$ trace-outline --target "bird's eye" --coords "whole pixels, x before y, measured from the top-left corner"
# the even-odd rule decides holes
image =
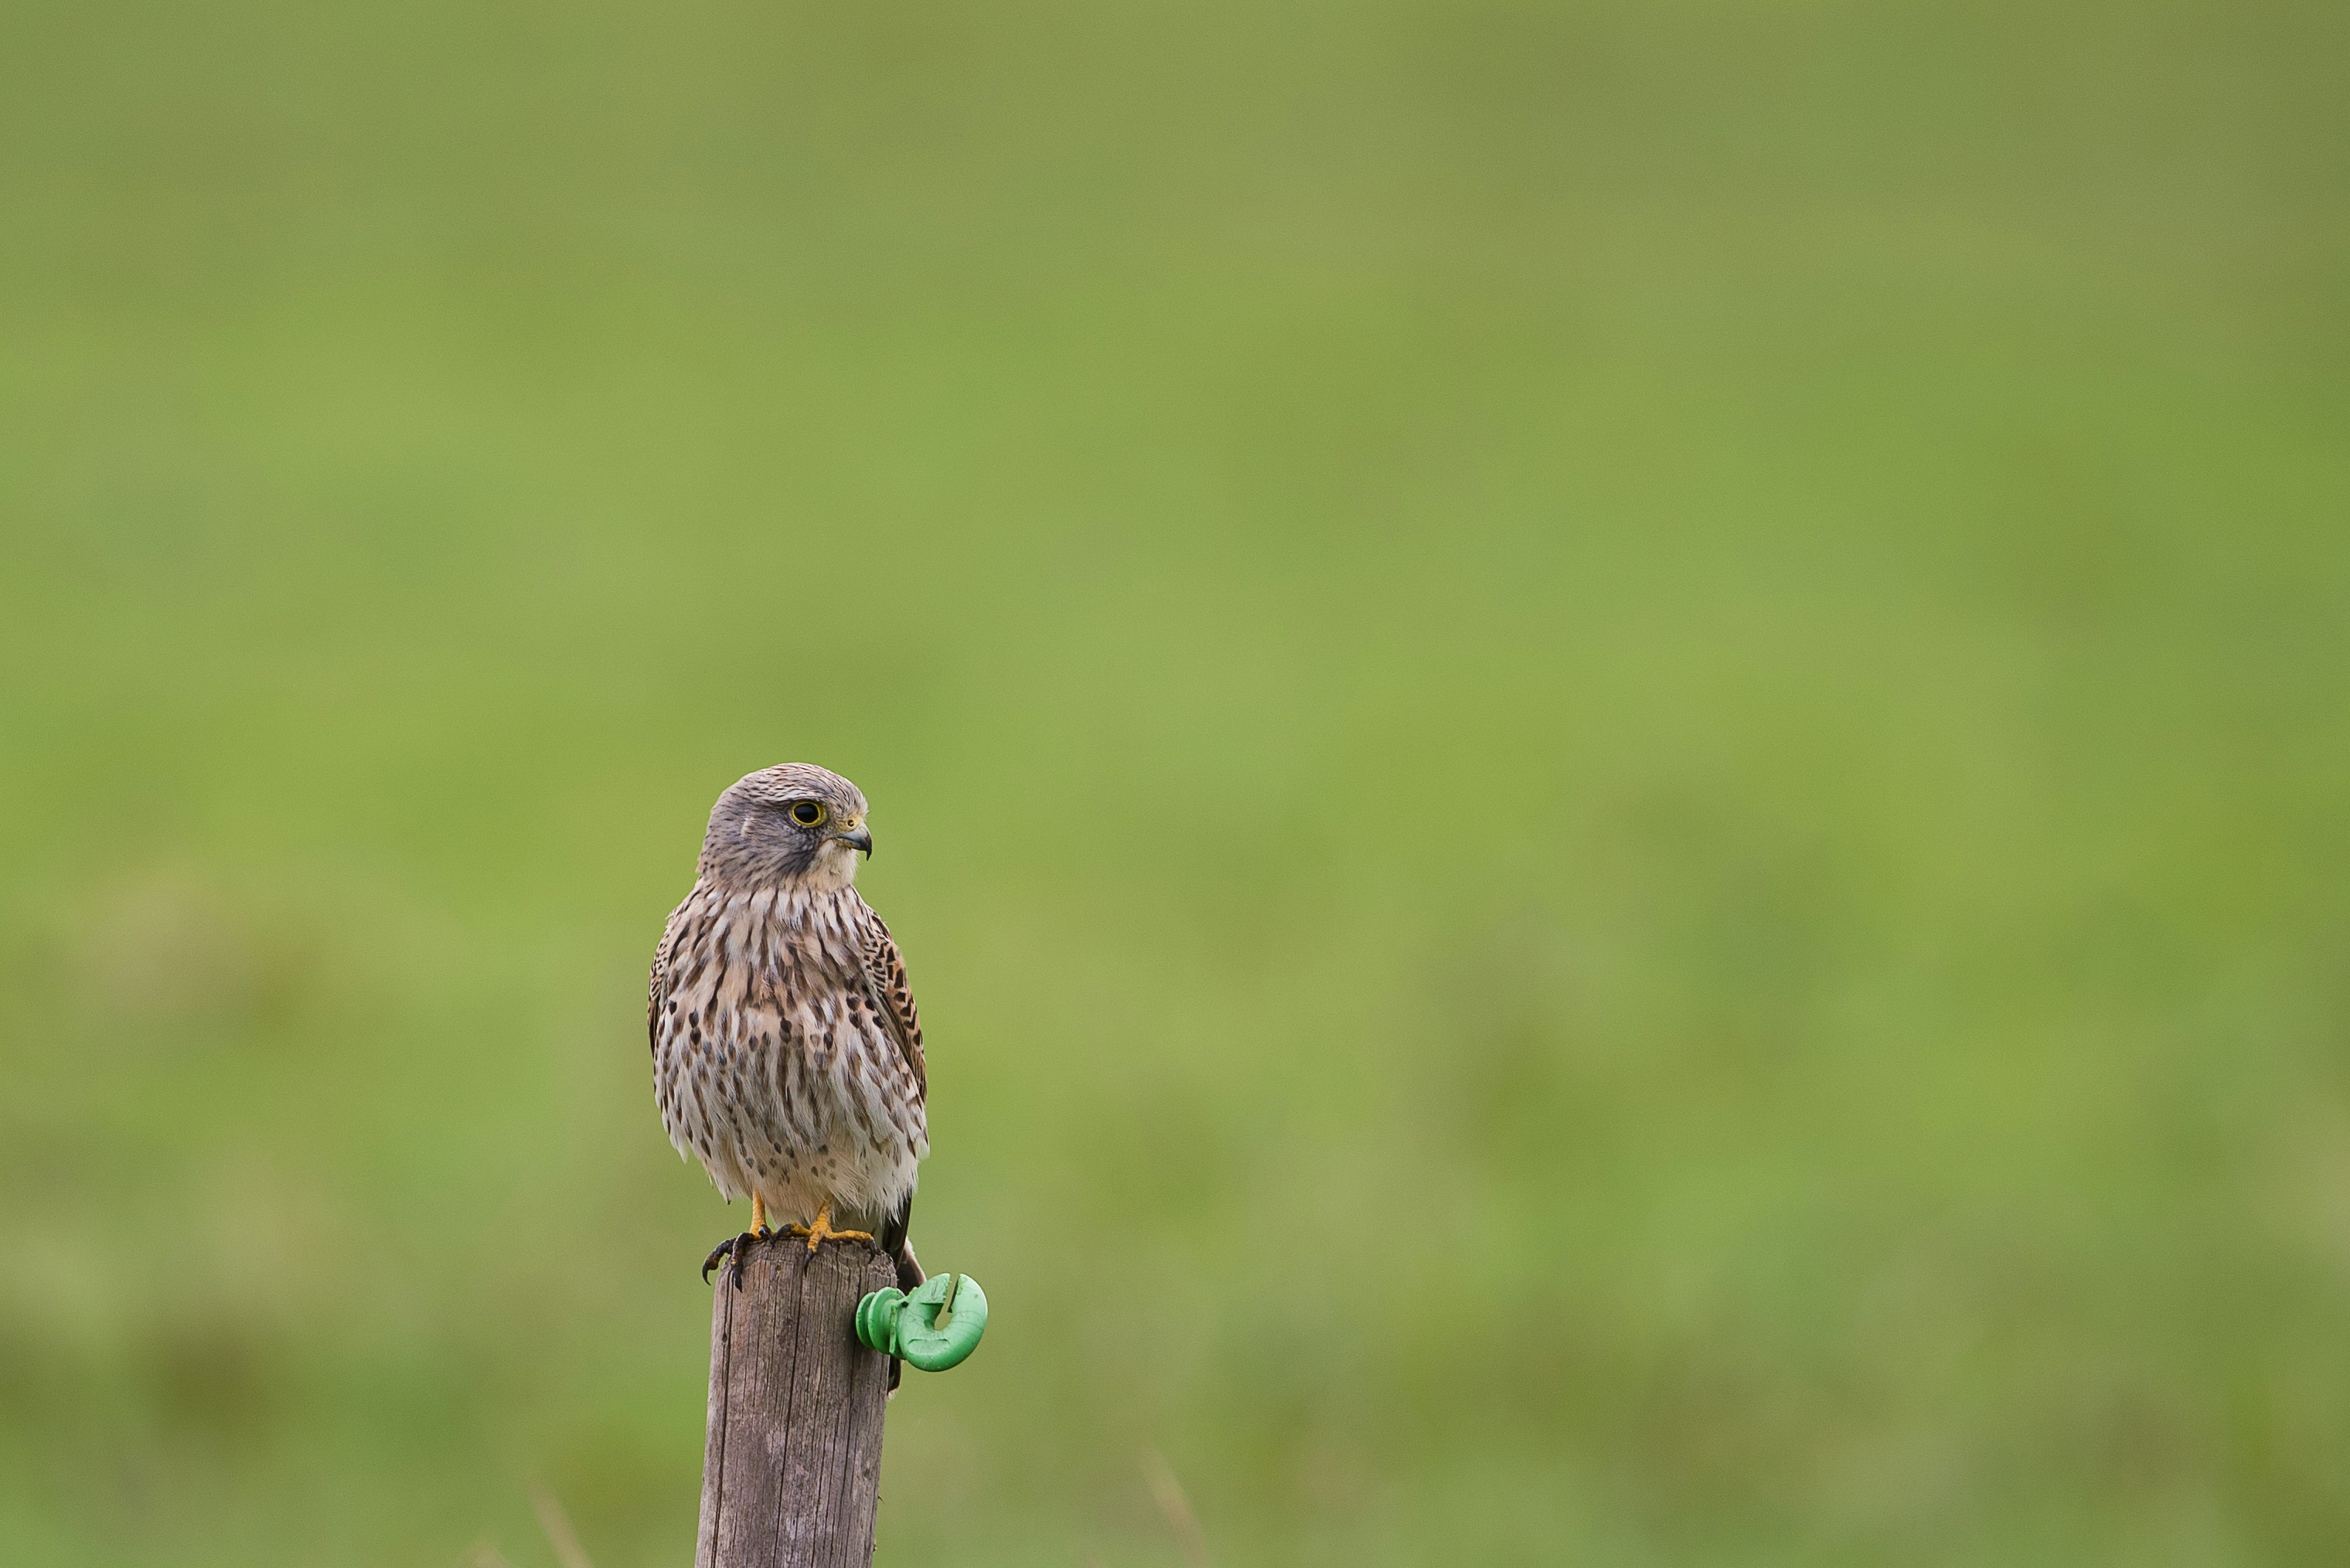
[[[801,826],[810,827],[821,826],[827,818],[826,806],[816,801],[799,801],[789,808],[790,818]]]

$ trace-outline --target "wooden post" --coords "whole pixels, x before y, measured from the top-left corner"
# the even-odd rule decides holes
[[[714,1301],[706,1447],[696,1568],[869,1568],[873,1551],[889,1359],[858,1342],[852,1324],[862,1295],[895,1284],[893,1266],[877,1250],[858,1242],[827,1242],[812,1254],[801,1240],[778,1235],[752,1246],[737,1289],[731,1266],[721,1265]]]

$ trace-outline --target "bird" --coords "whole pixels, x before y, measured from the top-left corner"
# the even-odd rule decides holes
[[[727,1259],[738,1286],[746,1251],[776,1233],[806,1238],[810,1252],[831,1240],[872,1242],[893,1262],[900,1289],[910,1291],[925,1278],[908,1235],[918,1167],[929,1151],[924,1038],[903,960],[889,929],[854,887],[859,857],[872,856],[868,800],[851,781],[815,764],[789,762],[749,774],[721,793],[711,813],[692,888],[669,916],[650,971],[648,1022],[657,1101],[667,1135],[681,1157],[698,1160],[724,1199],[751,1198],[752,1227],[713,1249],[702,1264],[703,1278]],[[836,1219],[873,1225],[880,1231],[835,1229]]]

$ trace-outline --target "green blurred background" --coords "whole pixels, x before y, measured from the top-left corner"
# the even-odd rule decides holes
[[[688,1561],[702,1449],[708,1245],[741,1224],[660,1136],[642,1032],[643,969],[722,786],[775,760],[820,760],[869,793],[881,846],[863,884],[906,946],[932,1038],[934,1140],[916,1231],[926,1260],[983,1278],[996,1315],[982,1356],[893,1406],[881,1529],[885,1564],[1177,1564],[1143,1456],[1163,1454],[1224,1564],[2338,1563],[2350,1541],[2350,867],[2349,11],[2335,4],[1215,5],[97,4],[12,10],[0,135],[0,1561],[83,1565],[551,1563],[528,1488],[552,1487],[602,1568]]]

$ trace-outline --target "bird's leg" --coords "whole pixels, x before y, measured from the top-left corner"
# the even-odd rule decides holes
[[[763,1198],[754,1192],[752,1199],[752,1222],[749,1233],[755,1236],[764,1236],[767,1231],[765,1210]]]
[[[854,1231],[836,1231],[831,1228],[829,1204],[822,1205],[813,1225],[806,1230],[808,1250],[813,1253],[825,1240],[860,1240],[870,1243],[875,1240],[870,1233]],[[793,1234],[800,1233],[798,1227],[792,1227]]]

